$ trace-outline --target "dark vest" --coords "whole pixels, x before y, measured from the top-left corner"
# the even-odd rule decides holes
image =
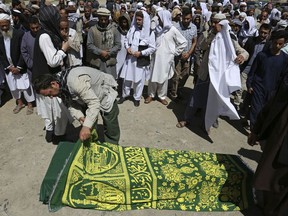
[[[39,43],[39,38],[43,33],[47,33],[43,30],[40,30],[37,35],[35,41],[34,51],[33,62],[32,77],[32,81],[34,81],[36,77],[37,77],[44,74],[55,74],[61,71],[61,67],[59,66],[54,68],[50,67],[47,63],[47,61],[43,53],[40,48]],[[54,43],[54,47],[58,50],[59,48]],[[53,43],[53,40],[52,41]]]

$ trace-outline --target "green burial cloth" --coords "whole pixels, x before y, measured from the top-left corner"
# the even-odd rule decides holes
[[[253,204],[251,181],[253,173],[241,160],[238,156],[212,153],[200,153],[192,151],[162,150],[153,148],[125,147],[108,143],[101,143],[97,141],[81,143],[80,140],[76,143],[60,143],[51,162],[41,187],[40,200],[49,205],[49,211],[55,211],[65,205],[77,208],[86,208],[100,210],[113,210],[117,211],[152,208],[156,209],[194,211],[227,211],[242,210]]]

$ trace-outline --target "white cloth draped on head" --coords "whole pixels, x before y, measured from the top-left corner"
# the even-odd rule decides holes
[[[169,31],[173,24],[172,23],[172,17],[171,13],[167,10],[162,10],[157,13],[159,17],[163,24],[163,27],[159,26],[156,29],[156,35],[159,36],[164,33],[168,31]]]
[[[276,8],[273,8],[271,11],[269,19],[272,20],[280,20],[281,16],[281,12]]]
[[[0,20],[6,20],[10,21],[10,16],[8,14],[4,13],[0,13]]]
[[[205,127],[207,131],[209,130],[212,125],[220,115],[229,117],[231,119],[239,119],[239,116],[235,108],[230,101],[230,94],[235,91],[240,89],[241,85],[239,65],[234,62],[236,58],[236,54],[229,31],[230,31],[229,20],[223,20],[218,23],[222,26],[221,32],[217,33],[214,39],[211,44],[209,55],[209,60],[208,65],[209,71],[210,83],[207,104],[205,116]]]
[[[0,9],[1,9],[6,13],[10,13],[9,7],[2,3],[0,3]]]
[[[243,22],[243,25],[241,29],[239,34],[241,37],[245,37],[258,36],[258,31],[256,27],[256,23],[254,17],[250,16],[247,16],[245,21]],[[246,21],[249,23],[249,29],[245,29],[245,22]]]
[[[150,34],[150,18],[149,14],[145,11],[141,11],[143,15],[143,24],[142,29],[140,35],[141,44],[144,45],[148,45]],[[136,14],[138,10],[137,10],[134,15],[132,22],[132,24],[127,34],[128,43],[131,44],[133,40],[134,34],[136,30],[139,30],[137,26],[136,19]]]

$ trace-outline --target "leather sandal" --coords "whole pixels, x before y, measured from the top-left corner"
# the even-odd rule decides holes
[[[166,106],[168,105],[168,101],[164,99],[160,99],[160,103],[161,103]]]
[[[31,107],[27,106],[26,115],[30,115],[33,114],[34,109],[32,108],[34,107]]]
[[[22,109],[26,106],[23,104],[21,105],[15,105],[17,106],[13,109],[13,113],[16,114],[20,112],[21,110]]]
[[[152,102],[153,98],[150,96],[149,96],[145,99],[144,103],[146,104],[150,104],[148,103]]]

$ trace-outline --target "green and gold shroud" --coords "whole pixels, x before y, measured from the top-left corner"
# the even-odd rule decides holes
[[[59,144],[41,186],[40,201],[49,205],[49,211],[55,211],[65,205],[77,208],[86,208],[100,210],[112,210],[119,211],[151,208],[156,209],[192,211],[229,211],[246,209],[253,204],[251,181],[253,173],[241,160],[238,156],[232,155],[209,153],[200,153],[192,151],[162,150],[151,148],[127,147],[106,143],[95,142],[83,143],[79,141],[75,143],[63,142]]]

